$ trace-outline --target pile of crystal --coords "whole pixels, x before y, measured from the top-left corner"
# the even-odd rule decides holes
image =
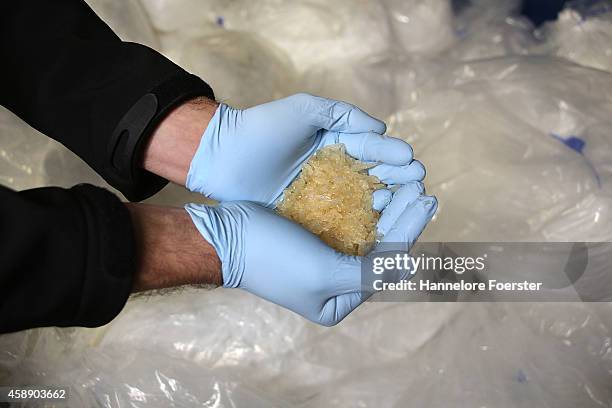
[[[313,233],[331,247],[341,252],[352,255],[364,255],[369,252],[376,240],[376,224],[380,214],[372,208],[372,192],[384,186],[377,178],[366,174],[371,165],[352,158],[345,151],[344,145],[337,144],[321,148],[306,162],[300,174],[284,192],[284,196],[277,208],[278,213],[294,221]]]

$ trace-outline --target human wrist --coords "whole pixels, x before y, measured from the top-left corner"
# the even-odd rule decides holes
[[[165,288],[189,284],[222,284],[221,266],[220,261],[213,246],[203,239],[195,227],[186,211],[181,208],[166,207],[132,203],[125,203],[130,213],[137,249],[137,271],[134,280],[134,291],[140,291]]]
[[[224,189],[222,175],[217,172],[220,170],[224,172],[232,172],[233,168],[231,160],[222,153],[226,150],[222,148],[225,144],[221,137],[221,132],[228,124],[233,123],[232,116],[235,116],[235,110],[227,105],[220,103],[210,119],[207,127],[204,131],[192,158],[185,181],[185,186],[188,190],[202,194],[207,197],[220,201],[233,201],[233,199],[227,200],[227,197],[219,196],[218,193]],[[222,168],[218,167],[219,163],[222,163]]]
[[[167,179],[180,185],[185,185],[186,180],[190,165],[204,133],[218,106],[217,102],[204,97],[199,97],[185,102],[174,109],[162,120],[148,140],[144,147],[142,165],[144,169]]]
[[[240,287],[245,269],[245,252],[244,243],[246,239],[245,234],[245,228],[248,218],[248,213],[252,211],[253,203],[237,202],[228,202],[213,206],[198,204],[188,204],[184,207],[201,236],[215,249],[221,264],[223,287],[234,288]]]

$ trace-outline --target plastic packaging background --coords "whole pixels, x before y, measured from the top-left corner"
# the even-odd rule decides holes
[[[127,40],[144,41],[208,80],[225,102],[246,107],[295,92],[307,91],[352,102],[388,121],[390,134],[407,139],[428,169],[426,188],[440,199],[438,213],[423,235],[421,241],[608,241],[612,240],[612,70],[609,2],[573,2],[559,19],[536,31],[518,12],[520,2],[499,0],[445,1],[412,1],[232,0],[132,0],[117,2],[95,0],[89,3]],[[0,385],[67,385],[73,390],[68,406],[140,407],[197,406],[233,407],[286,406],[313,407],[449,407],[612,407],[612,304],[601,303],[366,303],[335,328],[319,327],[283,309],[239,290],[191,288],[135,297],[114,321],[102,328],[35,329],[0,337]],[[34,131],[4,110],[0,114],[0,181],[13,189],[88,182],[104,186],[102,179],[65,148]],[[149,201],[177,205],[200,198],[171,185]]]
[[[218,28],[206,34],[191,39],[181,48],[179,60],[182,66],[191,72],[204,78],[215,90],[215,95],[219,101],[230,101],[233,106],[243,108],[256,105],[286,96],[291,92],[296,76],[292,63],[284,53],[273,47],[268,46],[266,42],[253,34],[226,30]],[[240,78],[234,82],[233,78]],[[248,92],[244,91],[248,86]]]
[[[580,64],[612,72],[612,5],[608,2],[585,2],[573,2],[575,7],[564,10],[556,21],[545,25],[537,34],[545,39],[545,52],[550,52]]]

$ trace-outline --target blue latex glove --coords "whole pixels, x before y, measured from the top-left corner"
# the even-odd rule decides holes
[[[361,282],[361,257],[344,255],[330,248],[317,237],[293,222],[277,215],[274,211],[250,202],[229,202],[214,206],[190,204],[185,207],[202,236],[214,246],[221,261],[224,287],[241,288],[295,312],[314,322],[327,326],[335,325],[369,297],[374,292],[363,288]],[[436,198],[422,195],[424,186],[419,182],[410,182],[395,192],[389,205],[384,209],[378,224],[379,232],[385,235],[383,242],[403,243],[402,250],[408,251],[437,210]],[[407,279],[407,273],[393,280]]]
[[[186,182],[188,189],[219,201],[249,200],[268,207],[273,207],[283,191],[296,177],[305,161],[319,149],[330,144],[343,143],[346,147],[347,153],[360,160],[382,163],[369,171],[387,184],[402,184],[410,180],[422,180],[425,174],[422,164],[413,159],[412,148],[402,140],[382,135],[386,130],[385,124],[349,104],[306,94],[297,94],[293,96],[239,111],[221,103],[209,124],[191,163]],[[377,195],[391,195],[388,191]]]

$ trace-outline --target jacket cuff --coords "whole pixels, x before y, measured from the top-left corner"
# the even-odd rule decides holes
[[[71,188],[83,212],[87,239],[85,246],[86,256],[83,271],[82,287],[79,304],[74,319],[70,324],[88,327],[97,327],[108,323],[122,310],[131,293],[136,267],[136,248],[129,211],[118,198],[106,190],[89,185],[83,184]]]
[[[169,78],[141,97],[128,111],[119,122],[112,134],[107,147],[105,176],[108,182],[124,194],[129,201],[141,201],[155,194],[167,184],[167,180],[141,168],[143,145],[158,125],[172,109],[185,101],[200,96],[204,96],[214,100],[214,94],[211,88],[199,78],[184,71]]]

